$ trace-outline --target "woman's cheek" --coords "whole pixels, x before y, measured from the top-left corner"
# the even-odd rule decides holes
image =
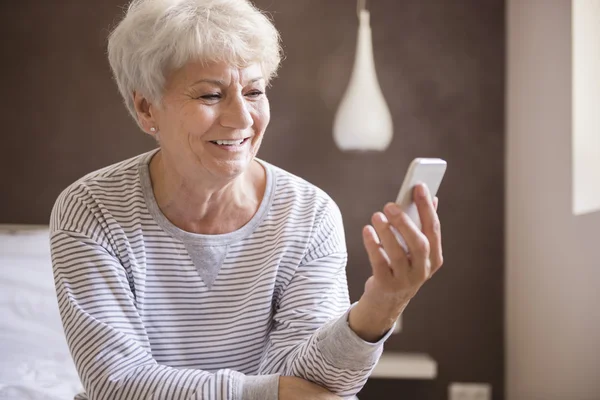
[[[260,120],[261,130],[264,130],[270,121],[270,111],[269,102],[265,99],[260,106],[260,107],[258,111],[260,116]]]

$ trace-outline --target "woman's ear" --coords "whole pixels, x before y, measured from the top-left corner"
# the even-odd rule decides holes
[[[145,132],[153,136],[155,136],[158,131],[157,123],[153,114],[153,108],[150,102],[143,96],[139,93],[134,91],[133,96],[134,105],[140,124],[143,128]]]

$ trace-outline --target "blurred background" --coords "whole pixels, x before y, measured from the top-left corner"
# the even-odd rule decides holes
[[[358,300],[370,271],[360,232],[372,213],[396,196],[409,162],[416,157],[439,157],[448,161],[448,171],[438,192],[446,266],[422,288],[403,316],[401,332],[389,338],[384,351],[396,354],[425,354],[434,361],[436,373],[430,377],[371,378],[359,395],[360,399],[447,400],[452,382],[489,384],[493,400],[600,400],[600,258],[595,250],[600,242],[600,212],[575,213],[573,207],[573,70],[574,0],[369,0],[377,76],[394,121],[394,138],[386,152],[346,153],[336,147],[331,133],[335,113],[350,77],[356,45],[356,3],[348,0],[254,0],[256,5],[270,14],[282,36],[286,57],[268,93],[273,114],[259,157],[304,178],[328,192],[342,210],[349,253],[348,274],[352,302]],[[46,226],[54,200],[65,187],[84,174],[152,149],[156,143],[136,127],[122,103],[106,57],[106,35],[122,14],[126,1],[25,0],[0,3],[3,60],[0,67],[2,138],[0,220],[9,234],[19,230],[14,225]],[[580,0],[588,5],[600,20],[600,0]],[[596,29],[596,54],[600,60],[600,28]],[[465,396],[451,400],[487,399]],[[600,187],[600,180],[586,183]]]

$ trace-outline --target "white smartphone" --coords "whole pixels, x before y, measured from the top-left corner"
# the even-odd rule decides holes
[[[416,158],[411,162],[397,197],[396,202],[401,208],[415,223],[419,229],[422,229],[422,225],[414,199],[414,189],[418,184],[422,183],[426,184],[430,192],[432,200],[436,195],[445,174],[447,165],[446,161],[438,158]],[[402,236],[392,227],[392,230],[405,251],[408,253],[408,248]],[[402,327],[402,316],[400,316],[396,322],[393,333],[397,333],[401,331]]]
[[[423,229],[416,205],[414,202],[414,190],[417,185],[422,183],[426,184],[430,192],[432,201],[436,195],[443,179],[447,166],[447,162],[439,158],[416,158],[411,162],[397,197],[396,202],[400,207],[413,221],[419,229]],[[402,246],[407,250],[406,244],[401,236],[397,234]]]

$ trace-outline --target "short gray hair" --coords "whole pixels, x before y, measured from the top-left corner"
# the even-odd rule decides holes
[[[188,61],[195,60],[203,62],[225,62],[240,67],[255,63],[260,63],[267,83],[275,76],[282,57],[279,34],[270,19],[247,0],[132,0],[124,17],[109,35],[108,44],[108,57],[113,74],[128,111],[140,126],[132,97],[134,90],[160,106],[167,74],[184,66]]]

